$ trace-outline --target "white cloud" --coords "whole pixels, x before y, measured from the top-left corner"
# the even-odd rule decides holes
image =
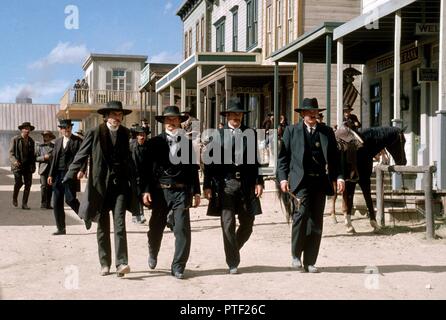
[[[168,13],[173,7],[173,5],[171,1],[167,1],[167,2],[164,7],[164,14]]]
[[[58,100],[62,97],[64,92],[70,85],[69,81],[59,80],[54,80],[52,81],[42,81],[30,84],[31,83],[18,83],[11,85],[7,85],[0,88],[0,102],[4,103],[9,102],[15,102],[17,96],[25,97],[29,97],[33,99],[33,102],[47,102],[58,103]]]
[[[34,62],[29,65],[29,69],[42,69],[55,64],[79,64],[85,59],[89,52],[85,45],[72,45],[68,42],[59,42],[57,46],[45,57]]]
[[[177,52],[173,53],[168,53],[170,52],[163,51],[149,58],[149,61],[155,63],[179,63],[182,61],[182,57],[181,53]]]

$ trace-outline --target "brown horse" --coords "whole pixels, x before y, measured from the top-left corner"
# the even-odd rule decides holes
[[[337,139],[340,146],[342,157],[341,157],[344,167],[344,174],[346,177],[346,188],[343,194],[343,201],[342,210],[344,215],[347,232],[354,233],[355,231],[351,223],[351,217],[353,206],[353,200],[356,184],[359,183],[365,200],[371,225],[375,231],[379,229],[371,196],[371,176],[373,168],[373,157],[385,148],[391,155],[397,165],[406,165],[407,161],[404,149],[405,143],[404,130],[396,127],[373,127],[361,131],[360,136],[363,143],[355,149],[345,147],[345,140],[343,142],[339,133]],[[333,198],[332,215],[334,223],[336,221],[335,214],[335,208],[336,194]],[[352,157],[352,150],[356,150]]]

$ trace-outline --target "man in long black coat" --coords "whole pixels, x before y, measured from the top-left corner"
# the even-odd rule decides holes
[[[84,169],[88,159],[90,160],[88,182],[86,191],[81,200],[79,215],[88,222],[92,220],[98,222],[97,235],[99,261],[101,265],[101,276],[109,275],[112,261],[111,254],[110,225],[110,216],[108,212],[112,211],[114,226],[114,232],[117,277],[121,277],[130,272],[130,268],[128,264],[128,255],[125,216],[127,209],[134,213],[138,213],[134,170],[129,147],[130,130],[121,125],[124,115],[130,114],[131,110],[123,109],[121,101],[111,101],[97,112],[104,116],[105,122],[97,127],[88,131],[81,147],[63,180],[68,181],[82,178],[84,174]]]
[[[294,268],[302,268],[301,257],[303,253],[303,265],[305,271],[314,273],[319,271],[315,266],[321,242],[323,222],[323,218],[326,196],[334,194],[333,182],[337,181],[338,192],[343,192],[345,185],[340,167],[339,155],[333,130],[325,125],[318,124],[317,119],[318,113],[326,109],[319,109],[317,98],[310,99],[306,98],[300,108],[294,110],[301,113],[303,120],[297,124],[286,127],[283,137],[281,149],[279,155],[277,177],[282,192],[291,192],[295,200],[292,221],[292,229],[291,246],[293,259],[292,264]]]
[[[35,141],[28,135],[36,128],[29,122],[25,122],[17,128],[21,131],[21,134],[14,137],[10,140],[9,157],[11,164],[11,171],[13,172],[15,181],[13,195],[13,206],[18,207],[18,195],[21,187],[25,184],[22,201],[22,209],[29,210],[28,201],[29,196],[32,183],[32,174],[36,171],[35,158]]]
[[[237,274],[240,261],[240,250],[252,234],[255,216],[262,213],[260,201],[264,185],[263,178],[259,173],[259,166],[257,148],[257,140],[255,131],[242,124],[243,117],[247,112],[238,100],[234,98],[229,100],[226,111],[220,113],[227,118],[227,122],[223,129],[219,129],[208,145],[204,155],[205,168],[204,173],[204,189],[205,197],[210,200],[207,214],[211,216],[220,216],[223,235],[225,255],[230,274]],[[239,226],[236,231],[236,216],[238,214]],[[245,135],[248,140],[243,140]],[[205,158],[209,156],[209,161]]]
[[[53,156],[54,147],[54,143],[51,141],[56,138],[54,134],[50,131],[47,130],[42,133],[43,143],[37,145],[36,152],[36,160],[39,164],[38,172],[40,176],[41,190],[41,209],[53,209],[51,205],[52,193],[52,186],[48,185],[48,177],[50,169]]]
[[[175,252],[171,267],[171,274],[178,279],[183,279],[187,261],[189,257],[191,242],[190,207],[197,207],[200,203],[200,187],[198,171],[199,167],[194,158],[195,154],[192,145],[192,141],[186,135],[185,131],[181,129],[181,123],[187,119],[176,106],[167,106],[161,115],[156,116],[156,120],[164,124],[164,131],[159,135],[149,140],[150,159],[147,164],[147,170],[143,174],[145,187],[143,197],[144,205],[152,205],[152,213],[149,223],[148,239],[149,251],[148,265],[152,269],[156,268],[158,254],[160,249],[164,229],[168,223],[173,230],[175,238]]]
[[[64,184],[63,179],[68,169],[80,147],[83,140],[77,136],[72,134],[72,121],[69,119],[61,119],[58,126],[62,135],[62,136],[55,140],[54,147],[53,156],[49,173],[48,174],[48,185],[52,186],[53,192],[53,200],[54,204],[53,208],[57,229],[52,235],[66,235],[66,229],[64,203],[64,198],[67,205],[78,215],[79,209],[79,201],[75,193],[80,192],[80,180],[76,180],[69,184]],[[87,230],[91,227],[91,223],[85,221]]]

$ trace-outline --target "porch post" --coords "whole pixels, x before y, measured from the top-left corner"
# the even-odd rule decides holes
[[[197,108],[196,113],[197,118],[200,122],[200,128],[203,129],[201,127],[204,121],[203,120],[203,112],[202,107],[203,109],[202,100],[202,93],[200,89],[199,84],[202,78],[202,67],[203,66],[199,65],[197,67],[197,75],[196,94],[196,104]]]
[[[157,94],[157,115],[161,115],[163,110],[163,95],[162,91]],[[159,134],[162,132],[163,128],[161,123],[158,123],[157,128],[157,134]]]
[[[215,96],[216,110],[216,114],[214,115],[215,119],[215,123],[218,128],[218,124],[220,121],[220,111],[222,111],[221,104],[222,98],[221,100],[222,90],[221,91],[222,86],[221,83],[218,79],[215,83]]]
[[[225,78],[225,101],[227,106],[227,102],[231,99],[232,95],[232,76],[228,76],[226,73]],[[219,121],[220,123],[221,117],[221,116],[220,116]],[[225,105],[224,107],[226,107]]]
[[[170,99],[169,104],[171,105],[175,105],[175,88],[172,86],[169,87],[170,91]]]
[[[331,53],[332,47],[332,34],[327,34],[326,39],[326,110],[327,108],[326,115],[326,123],[329,127],[331,124],[331,63],[332,57]]]
[[[186,88],[187,90],[186,84],[186,80],[183,76],[181,79],[181,108],[180,108],[182,112],[185,111],[186,107],[186,98],[187,100],[186,93]]]
[[[401,12],[399,9],[395,14],[395,26],[394,49],[394,119],[392,119],[393,126],[397,127],[402,128],[401,112],[400,99],[401,95],[400,88],[401,78],[400,80],[401,50]],[[402,188],[402,175],[397,173],[392,173],[392,189],[395,190]]]
[[[277,133],[278,135],[279,119],[279,96],[278,92],[279,84],[279,64],[276,60],[274,67],[274,94],[273,99],[274,121],[274,150],[275,154],[273,155],[277,154],[279,143]],[[279,157],[275,156],[274,160],[275,173],[277,169],[277,162],[278,158]],[[299,92],[300,94],[300,90],[299,88]],[[300,71],[300,66],[299,69]]]
[[[437,126],[436,139],[438,139],[438,149],[436,152],[436,161],[437,169],[436,180],[437,188],[445,190],[446,188],[446,56],[446,39],[445,41],[446,33],[446,5],[444,0],[442,0],[440,10],[440,24],[439,47],[439,84],[438,82],[439,92],[437,118]],[[446,201],[442,202],[446,204]]]
[[[337,120],[336,122],[339,128],[341,126],[343,118],[343,38],[341,38],[337,40]]]
[[[304,81],[303,77],[304,67],[304,59],[303,54],[300,50],[298,53],[298,88],[299,86],[298,93],[298,108],[301,107],[304,97]]]

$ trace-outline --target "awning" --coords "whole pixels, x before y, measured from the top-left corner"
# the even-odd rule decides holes
[[[439,23],[440,0],[393,0],[385,3],[368,12],[361,15],[349,21],[335,29],[333,35],[333,39],[336,40],[343,38],[344,50],[344,63],[357,64],[362,64],[371,59],[394,50],[394,46],[395,11],[401,10],[402,29],[401,40],[402,47],[415,43],[426,35],[416,35],[416,31],[415,27],[417,23]]]

